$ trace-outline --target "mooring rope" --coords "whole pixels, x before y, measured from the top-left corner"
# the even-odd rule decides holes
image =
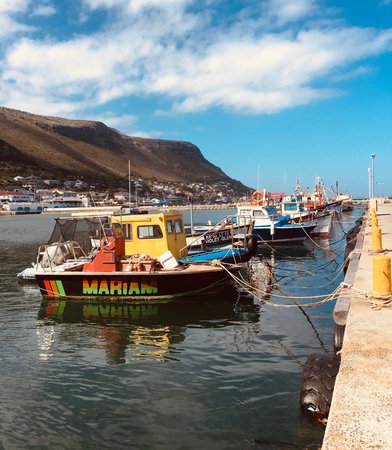
[[[220,263],[218,265],[228,272],[234,281],[244,290],[261,302],[272,306],[279,307],[289,308],[294,307],[305,307],[312,308],[320,306],[325,303],[331,301],[335,300],[339,293],[341,289],[340,285],[331,293],[327,295],[300,296],[278,295],[274,293],[273,296],[279,298],[290,300],[296,303],[291,305],[272,302],[255,294],[255,292],[262,295],[267,296],[271,296],[271,292],[264,291],[251,285],[250,283],[246,282],[242,279],[231,272],[226,268],[224,264]],[[299,299],[317,299],[321,298],[322,300],[315,302],[311,302],[303,304],[299,304],[296,300]]]

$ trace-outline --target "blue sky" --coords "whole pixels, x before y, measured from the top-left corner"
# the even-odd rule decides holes
[[[253,188],[264,187],[271,191],[292,191],[297,176],[305,187],[312,187],[316,176],[320,176],[329,187],[338,180],[341,189],[359,197],[368,195],[368,168],[371,164],[370,154],[375,153],[376,192],[385,195],[392,195],[392,0],[242,0],[74,0],[0,0],[0,105],[36,113],[82,119],[100,120],[129,135],[191,141],[200,148],[204,156],[230,176]]]

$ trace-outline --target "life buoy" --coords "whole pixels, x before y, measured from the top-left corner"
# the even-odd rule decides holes
[[[262,206],[264,203],[264,199],[263,201],[264,196],[264,192],[262,191],[254,191],[252,195],[252,202],[257,205]]]

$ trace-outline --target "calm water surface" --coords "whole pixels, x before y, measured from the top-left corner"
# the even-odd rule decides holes
[[[241,290],[229,289],[217,298],[184,305],[97,307],[80,304],[42,304],[39,290],[33,285],[17,283],[15,275],[33,262],[38,245],[46,241],[53,227],[53,215],[0,217],[0,343],[0,381],[2,388],[0,407],[0,448],[87,449],[236,449],[315,448],[321,443],[324,429],[302,417],[299,408],[299,391],[303,365],[309,353],[333,350],[332,302],[311,310],[279,308],[264,304]],[[344,256],[343,230],[348,230],[361,210],[343,216],[335,225],[335,232],[331,240],[319,240],[294,247],[281,247],[275,252],[264,248],[260,253],[272,266],[277,281],[285,293],[296,296],[329,294],[343,278],[339,272]],[[257,257],[252,264],[252,280],[265,290],[263,266]],[[218,220],[225,215],[224,211],[196,211],[194,221]],[[282,302],[272,295],[269,301]],[[274,287],[271,294],[280,292]]]

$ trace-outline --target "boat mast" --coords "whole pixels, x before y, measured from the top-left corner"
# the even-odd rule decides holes
[[[128,160],[128,195],[129,203],[128,201],[129,207],[130,210],[131,208],[131,184],[130,167],[130,160]]]

